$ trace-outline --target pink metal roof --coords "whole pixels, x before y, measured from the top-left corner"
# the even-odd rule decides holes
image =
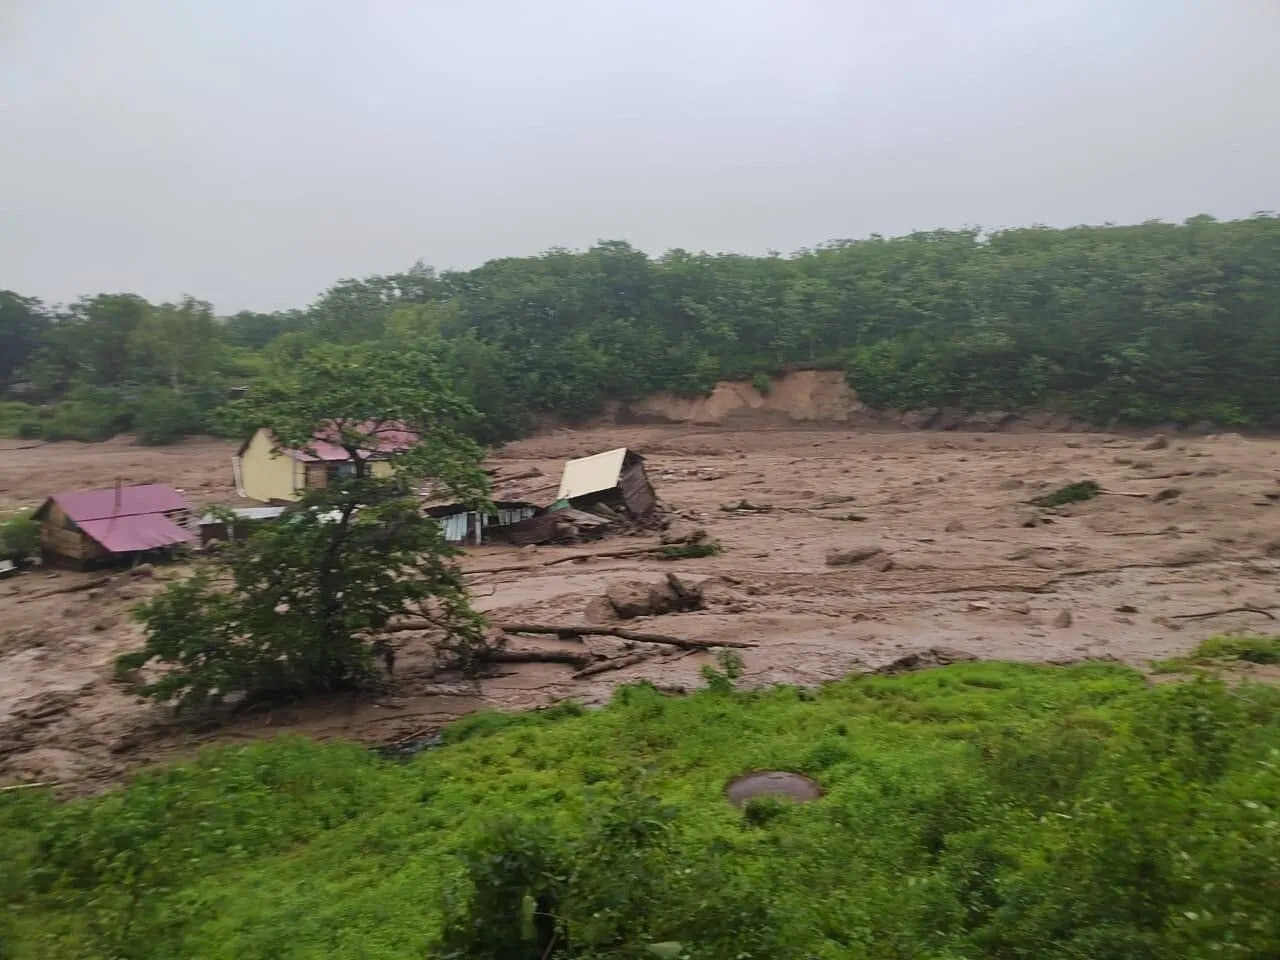
[[[331,441],[337,438],[338,430],[330,428],[318,433],[311,443],[312,452],[281,448],[282,455],[304,462],[324,461],[329,462],[344,462],[350,459],[346,449]],[[399,423],[385,425],[376,431],[377,449],[362,451],[361,456],[366,459],[380,454],[385,455],[402,451],[419,441],[417,435]],[[362,432],[367,432],[373,427],[370,422],[356,428]]]
[[[156,549],[185,543],[193,539],[192,535],[159,513],[155,513],[82,521],[76,521],[83,532],[112,553],[125,553]]]
[[[157,514],[189,508],[183,496],[166,484],[144,484],[92,490],[74,491],[53,494],[51,498],[73,521],[83,526],[84,522],[114,517],[124,517],[145,514]]]

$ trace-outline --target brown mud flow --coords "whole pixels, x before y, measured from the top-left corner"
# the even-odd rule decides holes
[[[476,547],[464,559],[470,578],[477,605],[497,622],[584,624],[609,617],[611,584],[660,584],[671,571],[698,590],[698,604],[620,620],[628,630],[697,640],[745,642],[743,684],[820,684],[856,670],[877,670],[932,649],[963,656],[1055,662],[1103,656],[1138,665],[1189,650],[1208,635],[1272,628],[1280,601],[1280,440],[1169,435],[1166,443],[1102,433],[867,432],[846,426],[771,428],[772,413],[747,428],[665,424],[562,430],[511,444],[496,456],[504,472],[535,467],[554,477],[565,459],[625,445],[645,455],[653,485],[684,527],[701,528],[725,546],[720,555],[670,562],[648,553],[592,559],[591,553],[658,545],[657,533],[574,547]],[[112,676],[113,659],[141,642],[129,608],[181,571],[159,567],[78,592],[48,593],[93,574],[26,574],[0,582],[0,780],[55,779],[86,789],[207,742],[237,742],[287,731],[381,744],[428,733],[461,714],[483,708],[526,709],[569,697],[603,703],[617,684],[644,678],[672,692],[702,686],[699,668],[716,661],[713,652],[657,647],[624,667],[573,679],[581,655],[631,656],[638,649],[619,636],[529,637],[538,647],[576,653],[563,663],[503,664],[496,675],[474,683],[436,675],[424,636],[400,633],[395,685],[382,697],[346,697],[251,712],[194,730],[168,722],[164,711],[135,701]],[[51,490],[124,482],[168,481],[197,503],[234,502],[230,465],[234,444],[205,440],[149,449],[119,440],[103,444],[58,444],[26,449],[0,443],[0,509],[33,504]],[[1098,497],[1045,510],[1029,501],[1086,478],[1102,485]]]

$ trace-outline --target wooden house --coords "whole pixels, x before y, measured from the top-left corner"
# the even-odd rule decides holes
[[[179,492],[164,484],[118,485],[112,488],[65,492],[51,495],[32,515],[40,525],[42,554],[46,563],[64,563],[82,568],[135,557],[140,554],[186,546],[195,539],[188,529],[191,522],[191,508]]]
[[[298,499],[306,489],[325,487],[335,477],[354,474],[356,467],[351,453],[333,440],[337,437],[332,433],[316,436],[305,451],[281,446],[269,429],[263,426],[246,440],[232,461],[237,491],[240,496],[267,503],[286,503]],[[376,433],[376,448],[359,451],[360,458],[370,462],[373,476],[386,476],[392,472],[388,457],[409,448],[418,441],[416,435],[401,425],[389,425]]]
[[[594,455],[568,461],[564,467],[557,500],[566,502],[577,509],[586,510],[601,504],[616,512],[627,515],[638,524],[649,524],[654,520],[658,505],[657,496],[647,476],[642,456],[625,448],[619,448]]]

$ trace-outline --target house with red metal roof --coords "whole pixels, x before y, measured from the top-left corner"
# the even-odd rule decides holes
[[[246,441],[232,461],[237,491],[241,496],[264,502],[287,502],[297,500],[307,488],[325,488],[334,477],[355,474],[355,464],[351,453],[337,442],[337,431],[332,429],[319,432],[306,450],[283,447],[269,429],[263,426]],[[382,476],[390,474],[389,457],[418,443],[418,436],[402,424],[388,423],[374,428],[369,425],[362,426],[359,432],[367,432],[372,439],[368,447],[357,452],[361,460],[370,462],[373,475]]]
[[[42,550],[47,562],[70,562],[81,567],[108,562],[114,559],[186,545],[196,538],[186,529],[191,517],[190,506],[179,492],[164,484],[118,485],[111,488],[64,492],[51,495],[32,515],[40,525]]]

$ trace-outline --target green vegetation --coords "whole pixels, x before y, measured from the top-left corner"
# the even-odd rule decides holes
[[[306,490],[297,509],[282,522],[262,525],[243,540],[227,545],[210,565],[226,572],[231,588],[217,585],[209,569],[171,585],[137,610],[148,636],[144,648],[117,660],[118,674],[124,675],[154,660],[172,667],[140,690],[144,695],[188,707],[215,704],[229,696],[272,697],[348,688],[373,680],[377,655],[391,671],[395,653],[378,633],[392,619],[412,611],[429,620],[442,634],[441,643],[470,671],[485,643],[481,618],[471,611],[466,591],[440,526],[421,512],[418,493],[427,480],[465,501],[483,502],[487,483],[480,468],[481,448],[460,431],[475,413],[447,389],[430,356],[403,351],[386,354],[367,347],[310,350],[291,365],[288,375],[260,384],[223,412],[246,434],[267,423],[285,447],[310,451],[318,435],[346,449],[353,467],[350,476],[332,476],[324,488]],[[421,439],[383,458],[391,474],[375,475],[369,456],[408,429]]]
[[[1046,508],[1064,505],[1072,503],[1086,501],[1097,497],[1102,491],[1101,485],[1091,480],[1087,480],[1069,484],[1043,496],[1035,498],[1030,501],[1033,505]]]
[[[1156,662],[1153,666],[1154,671],[1160,673],[1172,673],[1183,672],[1198,666],[1225,666],[1237,661],[1258,664],[1280,664],[1280,637],[1245,636],[1221,636],[1206,639],[1187,655]]]
[[[0,520],[0,559],[20,561],[30,558],[40,549],[40,526],[29,514],[24,512],[9,515]]]
[[[189,415],[147,432],[157,440],[193,428],[235,388],[264,376],[316,343],[380,343],[432,352],[457,391],[483,415],[471,428],[483,442],[520,435],[539,411],[574,418],[595,413],[607,398],[631,399],[659,390],[698,395],[726,376],[764,384],[763,375],[795,366],[844,369],[864,401],[880,408],[1051,409],[1099,423],[1213,422],[1260,427],[1280,426],[1280,393],[1274,389],[1274,371],[1280,367],[1280,217],[1263,215],[1230,223],[1197,216],[1182,224],[944,231],[834,242],[782,258],[672,251],[654,258],[621,242],[603,242],[588,250],[491,261],[476,269],[439,274],[420,264],[403,273],[339,282],[306,309],[215,318],[210,305],[194,300],[156,306],[130,295],[99,295],[56,310],[6,291],[0,294],[0,394],[55,410],[22,418],[0,408],[0,429],[15,434],[92,439],[107,431],[133,428],[148,389],[163,388],[187,399]],[[112,392],[113,404],[103,408],[76,398],[78,387]]]
[[[626,687],[601,711],[566,705],[536,714],[472,716],[445,730],[444,744],[400,764],[353,747],[286,740],[206,752],[193,762],[148,773],[121,790],[61,805],[27,790],[0,795],[1,953],[16,960],[98,957],[270,960],[449,957],[535,960],[543,957],[834,958],[1048,960],[1178,960],[1230,956],[1260,960],[1280,955],[1280,815],[1280,693],[1268,687],[1234,691],[1204,680],[1149,688],[1135,671],[1097,663],[1067,669],[975,662],[898,677],[849,679],[818,690],[735,691],[730,680],[692,697],[670,698],[645,685]],[[820,781],[825,796],[805,806],[763,801],[735,811],[721,794],[729,778],[751,769],[794,769]]]
[[[691,559],[717,555],[725,550],[720,540],[703,538],[694,541],[678,544],[672,544],[661,547],[656,555],[661,559],[672,560]]]

